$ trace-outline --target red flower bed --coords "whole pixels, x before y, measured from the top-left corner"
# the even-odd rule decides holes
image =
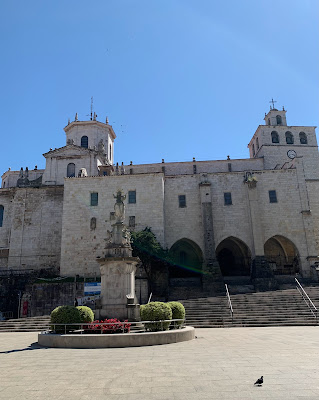
[[[126,320],[123,322],[119,321],[118,319],[114,318],[114,319],[96,320],[92,322],[92,324],[84,328],[88,328],[88,333],[102,333],[106,334],[117,333],[126,333],[130,332],[130,330],[131,324]],[[108,325],[103,325],[104,323]]]

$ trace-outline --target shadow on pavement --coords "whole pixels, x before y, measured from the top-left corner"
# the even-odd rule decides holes
[[[17,349],[5,351],[0,351],[0,354],[6,354],[31,350],[47,349],[49,347],[45,347],[38,344],[38,342],[34,342],[27,347],[22,349]]]

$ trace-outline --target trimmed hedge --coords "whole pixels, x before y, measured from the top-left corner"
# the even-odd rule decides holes
[[[94,320],[94,314],[91,308],[90,308],[86,306],[76,306],[77,310],[79,310],[81,317],[81,321],[82,323],[87,322],[93,322]]]
[[[59,324],[78,323],[82,323],[80,311],[76,307],[72,306],[60,306],[56,308],[51,312],[51,324]],[[80,328],[76,326],[66,326],[66,328],[63,325],[55,325],[55,327],[52,325],[51,328],[53,330],[57,333],[65,333],[65,328],[67,333],[68,332],[75,330]]]
[[[185,309],[182,303],[176,301],[172,301],[167,303],[170,307],[172,311],[172,319],[185,319]],[[177,326],[178,326],[182,325],[182,321],[178,322],[176,322]]]
[[[167,304],[162,302],[151,302],[141,306],[140,309],[141,317],[142,321],[150,321],[171,320],[172,318],[172,311],[171,307]],[[171,322],[167,321],[169,322],[147,323],[145,325],[145,329],[153,332],[163,330],[168,330]]]

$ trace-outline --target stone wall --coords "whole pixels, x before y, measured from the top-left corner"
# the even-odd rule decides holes
[[[73,276],[77,274],[88,276],[100,275],[99,265],[96,261],[96,256],[103,256],[105,240],[107,236],[107,230],[111,230],[112,217],[115,201],[113,196],[120,188],[126,194],[130,191],[136,191],[136,204],[128,204],[128,195],[125,201],[126,205],[126,214],[124,223],[128,226],[130,217],[135,217],[135,230],[140,231],[146,227],[150,227],[160,243],[164,245],[164,187],[163,176],[159,174],[147,174],[132,176],[108,176],[85,178],[66,179],[63,210],[63,219],[61,253],[61,275]],[[91,192],[98,193],[98,206],[90,206]],[[91,218],[95,218],[94,228],[92,228]]]
[[[74,299],[77,297],[83,297],[84,289],[84,284],[81,282],[61,282],[59,283],[39,283],[27,285],[24,297],[29,301],[29,316],[33,316],[50,315],[53,309],[62,305],[74,305]]]
[[[59,272],[61,240],[62,216],[63,194],[63,187],[43,187],[41,188],[15,188],[8,191],[1,189],[0,194],[0,201],[4,206],[4,220],[3,227],[0,228],[0,248],[9,248],[7,267],[11,269],[41,269],[51,267]]]

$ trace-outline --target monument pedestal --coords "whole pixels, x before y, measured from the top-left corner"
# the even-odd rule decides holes
[[[135,295],[135,278],[136,266],[139,261],[139,259],[135,257],[111,257],[109,258],[101,258],[97,260],[100,264],[101,276],[101,301],[100,318],[116,318],[121,320],[128,319],[132,320],[134,314],[129,310],[137,308],[137,299]]]

